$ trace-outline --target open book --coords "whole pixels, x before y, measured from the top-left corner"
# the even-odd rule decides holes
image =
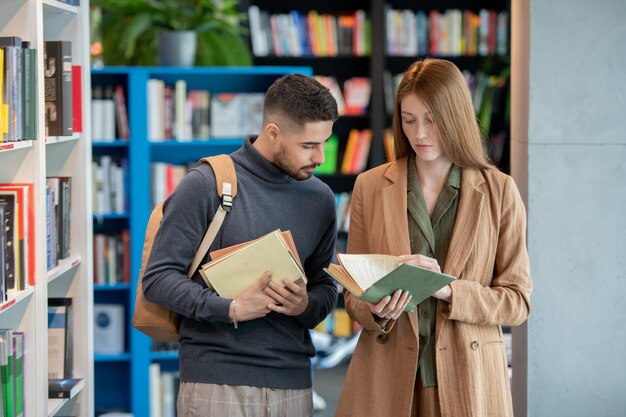
[[[221,297],[233,299],[240,295],[243,291],[259,280],[265,271],[272,271],[272,280],[282,284],[282,279],[286,278],[295,282],[301,280],[306,281],[306,276],[301,266],[297,252],[289,231],[283,232],[277,229],[266,235],[252,241],[211,252],[212,258],[217,255],[215,259],[201,267],[200,273],[207,285],[215,290]]]
[[[358,298],[368,302],[377,303],[384,297],[393,294],[397,289],[407,290],[413,297],[405,309],[408,313],[413,310],[415,306],[454,280],[454,277],[409,264],[403,263],[403,259],[397,256],[374,254],[337,254],[339,265],[331,263],[325,271]]]

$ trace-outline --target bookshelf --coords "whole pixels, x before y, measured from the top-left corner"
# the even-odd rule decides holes
[[[246,68],[219,68],[111,67],[91,70],[91,88],[123,85],[128,116],[130,136],[127,142],[118,138],[109,142],[94,142],[92,146],[94,159],[109,155],[114,158],[127,159],[128,170],[126,211],[119,213],[93,213],[94,234],[113,234],[126,228],[130,233],[130,283],[118,282],[113,285],[107,283],[94,285],[94,299],[96,303],[109,303],[124,305],[124,351],[116,355],[95,355],[95,413],[111,410],[132,412],[135,417],[150,417],[150,366],[157,362],[163,371],[174,371],[178,369],[178,357],[176,352],[168,351],[153,352],[150,338],[132,328],[131,321],[146,225],[152,208],[151,181],[151,163],[158,162],[181,164],[196,161],[205,156],[232,152],[241,146],[243,138],[197,138],[188,142],[169,140],[149,141],[147,84],[149,79],[163,80],[166,85],[174,86],[177,80],[186,80],[188,91],[194,89],[208,90],[212,94],[221,92],[252,93],[264,93],[274,80],[283,75],[294,72],[312,74],[310,67],[267,66]]]
[[[2,2],[2,13],[0,17],[0,37],[18,37],[30,43],[29,47],[36,50],[36,75],[32,86],[35,90],[34,112],[35,140],[23,140],[15,142],[0,142],[0,183],[6,184],[29,183],[33,193],[28,208],[33,214],[30,222],[28,213],[20,223],[28,233],[24,237],[25,254],[33,262],[24,270],[33,281],[24,289],[16,289],[0,307],[0,327],[24,334],[24,363],[23,374],[24,416],[93,416],[93,399],[92,286],[91,282],[92,260],[91,198],[91,150],[89,133],[89,106],[81,105],[83,131],[67,136],[46,136],[44,90],[44,42],[58,40],[71,41],[72,65],[78,66],[83,84],[89,83],[89,2],[83,0],[80,5],[72,5],[56,0],[7,0]],[[71,346],[73,369],[72,376],[82,380],[71,399],[48,399],[48,298],[67,297],[72,298],[73,342]],[[69,256],[62,257],[53,268],[48,268],[46,178],[71,176],[71,209],[69,241]],[[77,90],[82,104],[90,101],[90,89]],[[24,113],[18,115],[18,120],[25,119]]]
[[[470,11],[477,14],[482,10],[510,12],[510,0],[472,0],[468,1],[452,0],[418,0],[379,0],[338,2],[334,1],[300,1],[295,8],[292,2],[281,0],[246,0],[240,2],[240,10],[249,14],[250,6],[257,7],[262,12],[266,12],[269,20],[261,19],[261,27],[267,28],[270,38],[266,41],[270,46],[266,52],[255,50],[255,39],[250,39],[255,65],[307,65],[312,67],[314,74],[328,75],[336,77],[340,85],[346,80],[355,76],[369,77],[371,81],[371,93],[367,112],[361,116],[342,116],[333,129],[340,139],[338,160],[341,164],[350,129],[372,129],[372,141],[366,168],[374,167],[386,161],[383,140],[385,130],[391,126],[391,117],[387,108],[389,99],[393,99],[394,88],[385,80],[405,71],[412,62],[419,58],[432,57],[443,58],[453,61],[460,69],[474,73],[486,67],[486,56],[432,49],[399,53],[391,51],[387,30],[391,27],[400,31],[399,38],[406,40],[408,31],[398,29],[399,21],[387,18],[389,10],[410,11],[414,16],[419,10],[428,16],[433,10],[443,15],[448,10]],[[296,43],[302,43],[303,33],[312,33],[305,27],[294,35],[290,28],[299,26],[289,20],[293,10],[300,12],[300,23],[312,9],[319,15],[326,14],[337,17],[360,10],[364,11],[370,28],[369,51],[364,56],[357,53],[339,53],[330,56],[313,52],[289,49],[277,52],[272,47],[275,41],[271,33],[288,33],[287,38],[297,39]],[[504,136],[499,138],[501,159],[497,164],[504,172],[509,170],[508,122],[505,116],[508,90],[508,75],[501,82],[502,87],[497,96],[488,136],[504,131]],[[507,50],[502,59],[493,59],[498,55],[489,50],[490,71],[506,73],[508,68],[508,51],[509,37],[506,38]],[[327,181],[332,188],[340,180],[342,189],[350,178],[339,179],[340,173]],[[277,19],[276,28],[272,27],[271,16],[287,16],[282,23]],[[250,33],[255,33],[252,23]],[[505,27],[510,28],[508,21]]]

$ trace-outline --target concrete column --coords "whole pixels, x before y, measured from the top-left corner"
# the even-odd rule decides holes
[[[531,316],[526,326],[514,330],[513,395],[517,417],[626,416],[626,3],[622,0],[512,0],[512,172],[525,198],[528,216],[528,243],[534,286]]]

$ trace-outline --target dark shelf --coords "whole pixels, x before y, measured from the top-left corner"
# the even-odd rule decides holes
[[[285,65],[294,66],[313,66],[315,74],[326,75],[332,75],[336,77],[341,81],[356,76],[369,76],[369,66],[370,56],[365,56],[343,55],[341,56],[301,56],[297,57],[291,56],[276,56],[254,57],[254,61],[255,65],[264,65],[281,66]]]
[[[356,179],[356,174],[347,175],[341,174],[336,174],[332,175],[321,175],[317,177],[328,185],[335,193],[347,192],[351,192],[354,186],[354,183]]]

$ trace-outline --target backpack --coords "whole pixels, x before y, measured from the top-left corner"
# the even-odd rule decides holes
[[[145,334],[155,339],[170,342],[177,342],[181,317],[176,313],[162,306],[147,301],[144,297],[142,284],[143,276],[156,234],[160,226],[163,215],[162,207],[163,200],[152,210],[146,230],[141,263],[137,284],[135,304],[132,322],[133,327]],[[237,193],[237,184],[235,168],[231,158],[227,155],[218,155],[201,159],[197,164],[208,163],[213,169],[216,179],[217,194],[221,199],[221,203],[199,246],[188,271],[188,276],[191,277],[208,251],[220,228],[227,212],[231,210],[233,200]]]

